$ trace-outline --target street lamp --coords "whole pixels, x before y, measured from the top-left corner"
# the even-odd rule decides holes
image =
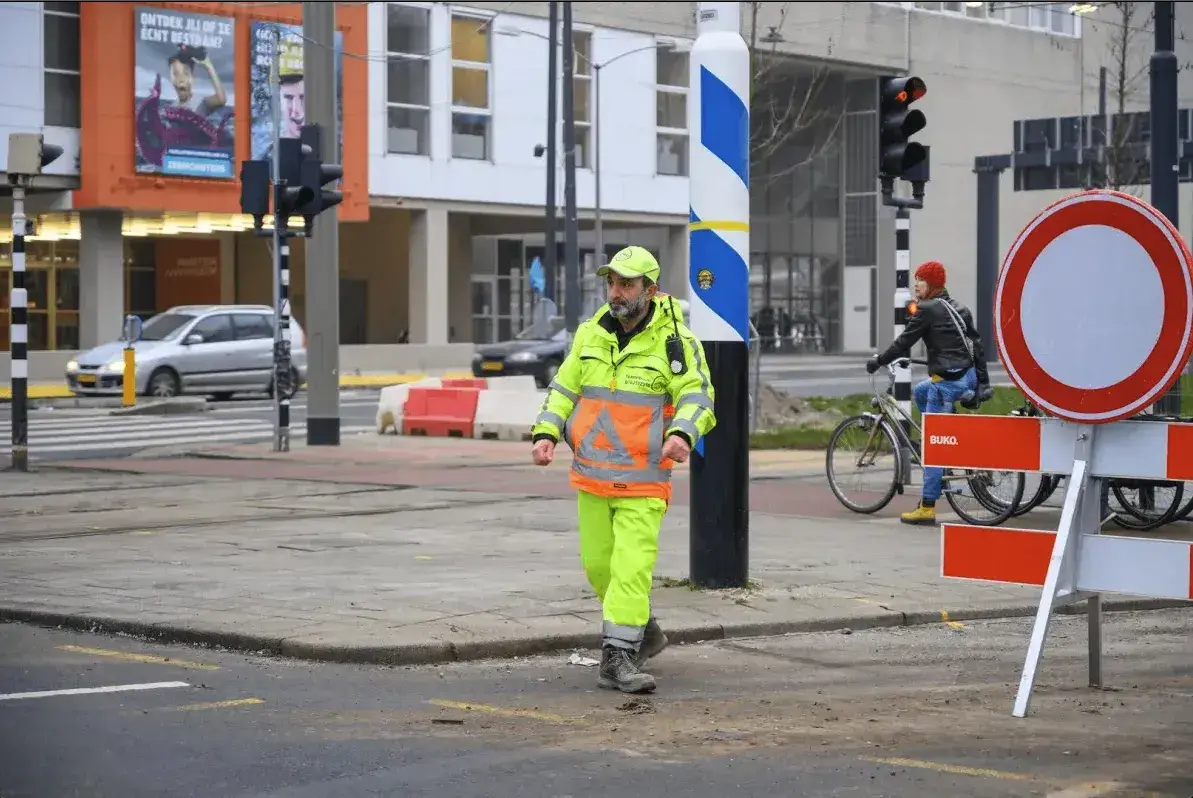
[[[601,103],[600,76],[603,68],[627,56],[649,50],[673,51],[677,49],[675,42],[662,41],[623,52],[600,63],[590,62],[594,72],[594,93],[593,146],[595,150],[594,171],[594,214],[596,266],[601,266],[605,263],[601,199],[601,157],[600,134],[600,107]],[[494,29],[496,34],[508,36],[528,35],[545,40],[549,40],[547,36],[536,32],[523,30],[515,27],[503,26]]]
[[[596,263],[597,268],[605,264],[601,198],[601,176],[600,113],[601,101],[600,78],[602,69],[607,66],[626,56],[648,50],[674,51],[676,47],[673,42],[663,41],[623,52],[600,63],[592,63],[594,74],[594,120],[593,125],[595,156],[594,171],[594,224]]]

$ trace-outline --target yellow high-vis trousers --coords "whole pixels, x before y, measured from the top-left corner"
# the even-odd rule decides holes
[[[590,584],[602,603],[604,636],[607,645],[633,647],[641,641],[643,629],[650,618],[650,593],[654,568],[657,558],[660,527],[667,510],[667,503],[662,499],[646,497],[608,498],[580,491],[578,495],[578,514],[582,563]]]

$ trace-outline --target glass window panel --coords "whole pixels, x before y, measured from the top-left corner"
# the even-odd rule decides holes
[[[128,290],[128,301],[130,312],[139,315],[152,315],[157,312],[156,303],[156,269],[131,269],[127,272]]]
[[[29,309],[46,310],[49,306],[49,283],[50,275],[47,269],[30,269],[26,271],[25,282],[28,298],[28,305]]]
[[[687,122],[686,95],[659,91],[656,94],[656,123],[660,127],[687,129]]]
[[[74,312],[64,312],[60,310],[55,316],[56,350],[76,350],[80,348],[79,341],[79,315]]]
[[[456,66],[452,71],[453,82],[453,105],[461,107],[488,109],[488,70]]]
[[[391,153],[425,155],[429,154],[429,111],[424,109],[389,107],[388,114],[387,150]]]
[[[80,127],[80,78],[78,74],[51,72],[44,72],[44,83],[45,124],[49,126]]]
[[[573,92],[574,104],[574,119],[578,122],[591,122],[590,109],[590,99],[591,79],[578,77],[574,79],[574,88]]]
[[[78,72],[80,68],[80,22],[78,16],[63,16],[46,13],[43,17],[44,67],[51,69],[73,71]]]
[[[659,174],[668,175],[683,176],[687,174],[688,156],[688,136],[672,134],[657,134],[657,170]]]
[[[425,59],[409,59],[397,57],[390,57],[387,67],[387,98],[390,103],[429,106],[429,61]]]
[[[58,310],[78,311],[80,307],[79,302],[79,272],[77,268],[65,267],[60,267],[55,270],[55,303]]]
[[[406,6],[391,3],[387,5],[387,48],[389,52],[413,54],[426,54],[429,50],[429,9]]]
[[[591,68],[591,35],[587,32],[573,31],[574,73],[578,75],[586,75],[590,74]]]
[[[49,321],[47,312],[29,312],[28,317],[28,349],[32,351],[47,351],[50,345],[49,340]]]
[[[452,135],[452,157],[483,160],[488,159],[489,124],[490,120],[488,116],[463,113],[454,113],[452,121],[453,128]]]
[[[656,64],[657,75],[656,80],[659,85],[679,87],[689,87],[689,65],[687,53],[670,51],[661,49],[657,51]]]
[[[451,24],[451,51],[453,60],[489,63],[489,27],[488,20],[483,20],[471,17],[457,17],[453,16]]]

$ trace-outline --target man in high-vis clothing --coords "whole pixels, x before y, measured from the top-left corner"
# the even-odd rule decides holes
[[[608,302],[578,328],[568,354],[555,376],[533,430],[533,462],[543,467],[553,461],[555,445],[563,439],[574,452],[569,482],[577,489],[581,558],[588,580],[602,604],[602,656],[598,679],[599,686],[633,694],[655,690],[655,678],[639,667],[666,647],[668,640],[651,612],[650,593],[661,525],[671,497],[671,468],[687,460],[694,445],[714,427],[713,392],[702,345],[685,326],[675,299],[658,294],[659,264],[647,250],[634,246],[623,249],[595,273],[608,281]]]

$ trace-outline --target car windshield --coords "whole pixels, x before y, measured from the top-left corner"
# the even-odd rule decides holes
[[[565,321],[563,317],[556,316],[548,319],[540,319],[515,336],[515,340],[550,340],[556,337],[565,327]]]
[[[196,316],[180,313],[166,313],[155,316],[143,325],[140,340],[149,341],[164,341],[175,337],[183,327],[193,320]]]

